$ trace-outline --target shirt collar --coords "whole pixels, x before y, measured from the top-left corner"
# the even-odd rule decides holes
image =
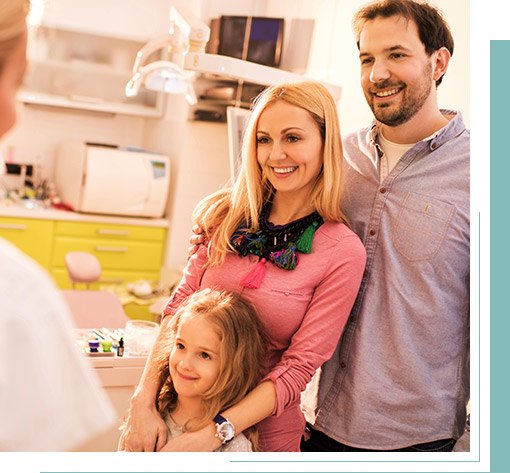
[[[466,129],[460,112],[446,109],[441,109],[441,113],[449,118],[449,123],[432,135],[421,141],[430,141],[430,146],[431,150],[436,149],[446,142],[462,133]],[[378,146],[377,139],[382,124],[374,119],[370,127],[369,132],[370,141],[373,146]]]

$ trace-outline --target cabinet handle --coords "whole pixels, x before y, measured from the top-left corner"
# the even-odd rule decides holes
[[[103,246],[97,246],[96,245],[95,250],[99,252],[109,252],[124,253],[128,252],[128,248],[126,247]]]
[[[101,229],[97,229],[97,234],[102,235],[110,235],[125,236],[129,236],[129,231],[123,230],[119,230]]]
[[[7,224],[0,224],[0,229],[20,230],[26,230],[27,228],[27,226],[23,224],[9,224],[5,223]]]

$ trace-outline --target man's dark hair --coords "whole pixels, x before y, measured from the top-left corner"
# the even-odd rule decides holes
[[[414,0],[381,0],[367,5],[363,7],[355,14],[353,23],[357,44],[359,50],[360,44],[360,34],[366,22],[373,20],[379,17],[388,18],[395,16],[399,16],[408,20],[414,21],[417,26],[420,39],[424,45],[426,53],[430,56],[434,52],[443,47],[445,47],[453,56],[454,43],[449,26],[440,11],[428,3]],[[443,75],[436,82],[436,86],[440,85]]]

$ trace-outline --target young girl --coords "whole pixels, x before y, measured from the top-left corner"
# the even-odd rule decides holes
[[[219,413],[243,399],[257,384],[261,377],[265,335],[257,314],[252,306],[235,293],[222,290],[206,289],[195,293],[179,308],[171,322],[171,328],[165,349],[161,350],[156,362],[159,370],[160,387],[157,403],[158,411],[167,424],[169,437],[175,437],[186,431],[194,431],[201,428]],[[257,437],[255,429],[248,429],[245,435],[241,433],[215,451],[253,451],[257,449]]]

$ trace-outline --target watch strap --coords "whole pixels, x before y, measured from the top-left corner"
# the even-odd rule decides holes
[[[213,420],[215,423],[216,424],[221,424],[226,422],[230,422],[226,418],[219,414],[215,416]]]

